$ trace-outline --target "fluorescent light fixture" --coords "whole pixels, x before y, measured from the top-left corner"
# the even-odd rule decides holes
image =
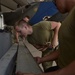
[[[2,29],[3,31],[5,24],[4,26],[4,21],[3,14],[0,14],[0,29]]]

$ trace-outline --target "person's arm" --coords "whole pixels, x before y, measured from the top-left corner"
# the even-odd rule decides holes
[[[16,41],[16,43],[19,43],[19,35],[17,31],[15,31]]]
[[[48,55],[41,58],[42,57],[35,57],[36,62],[39,64],[45,62],[56,60],[59,56],[59,52],[57,51],[58,50],[54,51]]]
[[[37,74],[38,75],[75,75],[75,61],[74,61],[66,67],[56,71],[47,73]],[[26,74],[25,73],[25,75],[26,75]]]
[[[41,58],[40,59],[39,63],[50,61],[56,60],[59,56],[59,53],[57,49],[56,51],[54,51],[50,54]]]
[[[75,75],[75,61],[74,61],[66,67],[56,71],[46,73],[36,74],[32,74],[22,73],[18,73],[15,75]]]
[[[58,44],[58,35],[59,29],[61,25],[61,23],[59,22],[51,22],[51,29],[54,30],[54,34],[51,42],[51,45],[54,49]]]

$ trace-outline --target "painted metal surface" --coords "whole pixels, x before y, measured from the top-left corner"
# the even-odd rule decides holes
[[[12,41],[11,38],[12,40],[11,35],[12,34],[4,32],[0,32],[0,58],[6,53],[11,46],[12,45]]]
[[[28,51],[27,47],[25,47],[23,43],[20,43],[19,47],[18,52],[17,60],[16,71],[19,71],[27,73],[33,73],[37,74],[42,73],[42,70],[41,69],[35,61],[29,50]]]
[[[12,45],[12,46],[6,53],[0,60],[0,75],[11,75],[13,71],[15,64],[16,57],[17,49],[17,44],[16,44]]]

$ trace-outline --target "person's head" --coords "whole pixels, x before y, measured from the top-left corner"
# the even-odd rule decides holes
[[[75,0],[55,0],[55,3],[58,9],[61,13],[65,13],[70,11],[75,5]]]
[[[19,21],[15,26],[15,30],[21,35],[25,37],[28,37],[26,36],[32,34],[33,31],[31,26],[26,22],[23,20]]]
[[[23,19],[24,21],[29,22],[30,18],[29,16],[25,16]]]

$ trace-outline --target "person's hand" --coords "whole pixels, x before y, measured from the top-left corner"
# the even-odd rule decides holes
[[[19,71],[15,73],[17,74],[15,75],[34,75],[36,74],[27,73],[23,73]]]
[[[43,48],[39,48],[39,51],[44,51],[49,47],[41,47]]]
[[[41,62],[41,57],[34,57],[34,58],[39,65]]]

